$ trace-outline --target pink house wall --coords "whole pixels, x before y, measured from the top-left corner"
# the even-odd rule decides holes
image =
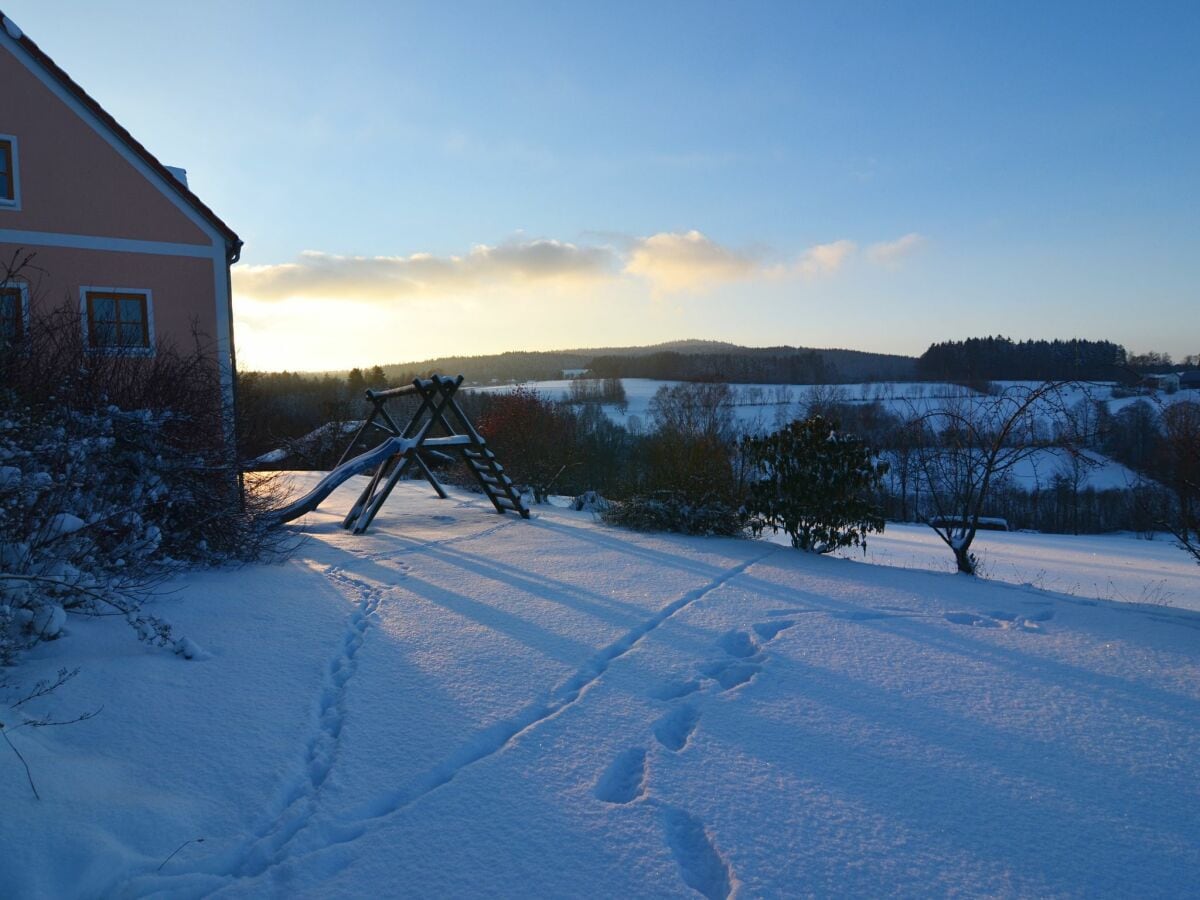
[[[64,306],[80,311],[82,289],[90,287],[150,292],[151,347],[168,344],[190,353],[197,334],[215,362],[226,416],[222,435],[233,459],[235,455],[233,407],[236,375],[233,351],[228,267],[240,252],[241,241],[209,208],[170,178],[161,165],[32,42],[6,20],[0,23],[0,135],[15,137],[16,203],[0,203],[0,279],[13,256],[33,254],[32,264],[17,277],[27,284],[32,316]]]
[[[125,288],[151,291],[154,336],[157,340],[175,343],[182,350],[190,349],[194,325],[210,348],[217,333],[216,309],[213,300],[215,271],[212,259],[113,252],[54,247],[37,248],[33,266],[23,279],[29,283],[30,302],[34,311],[49,311],[67,304],[79,310],[81,287]],[[1,258],[8,259],[13,251],[12,245],[0,244]]]
[[[7,49],[0,44],[0,132],[17,137],[21,208],[16,210],[0,207],[0,228],[210,245],[210,238]]]
[[[227,401],[231,401],[234,381],[227,262],[240,246],[235,235],[196,199],[179,190],[155,162],[71,84],[33,44],[0,27],[0,134],[16,138],[16,168],[19,204],[0,204],[0,278],[14,254],[34,254],[32,265],[19,279],[28,282],[33,315],[69,304],[79,310],[81,289],[88,287],[150,291],[154,343],[172,343],[187,351],[197,330],[215,357]]]

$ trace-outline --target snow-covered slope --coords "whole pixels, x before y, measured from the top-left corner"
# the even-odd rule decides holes
[[[1128,532],[1094,535],[1063,535],[1014,532],[980,531],[971,547],[980,561],[980,572],[989,580],[1036,588],[1087,600],[1113,600],[1128,603],[1200,611],[1200,569],[1192,558],[1180,550],[1170,535],[1158,532],[1150,542]],[[871,536],[866,551],[848,548],[838,552],[842,557],[870,564],[950,573],[956,569],[950,550],[927,525],[889,523],[884,534]],[[772,537],[779,543],[788,543],[785,534]]]
[[[739,427],[753,430],[773,428],[777,417],[785,421],[805,413],[814,391],[826,401],[855,404],[879,402],[899,416],[936,409],[949,400],[971,395],[973,391],[956,384],[921,382],[885,382],[839,385],[731,384],[734,395],[734,415]],[[651,402],[659,387],[678,385],[679,381],[627,378],[621,379],[627,399],[624,409],[610,403],[604,406],[605,413],[615,422],[626,425],[634,421],[652,428]],[[522,387],[537,392],[545,398],[557,400],[568,398],[571,380],[527,382]],[[514,390],[513,384],[469,389],[489,393],[505,393]]]
[[[337,523],[358,485],[346,485],[297,529],[307,537],[287,564],[194,575],[160,606],[210,657],[191,663],[136,645],[114,621],[73,622],[66,640],[45,646],[23,671],[32,678],[77,660],[83,674],[27,714],[69,715],[105,704],[100,716],[76,726],[11,731],[44,798],[35,802],[14,755],[0,766],[0,896],[360,897],[369,896],[674,896],[1183,895],[1200,880],[1200,613],[1092,600],[942,573],[812,557],[766,542],[630,534],[598,525],[586,514],[543,508],[532,521],[500,517],[470,494],[439,501],[420,483],[400,485],[367,536],[346,535]],[[1134,556],[1144,545],[1128,540],[1119,551]]]

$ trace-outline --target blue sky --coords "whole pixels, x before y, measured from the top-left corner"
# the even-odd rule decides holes
[[[690,337],[920,353],[931,341],[981,335],[1112,338],[1134,349],[1200,354],[1200,4],[1092,3],[377,3],[97,3],[2,0],[4,11],[166,163],[187,167],[192,185],[247,241],[235,282],[240,361],[249,366],[319,368],[511,349],[642,343]]]

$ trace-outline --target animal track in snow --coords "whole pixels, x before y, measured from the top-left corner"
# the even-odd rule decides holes
[[[264,819],[239,845],[200,862],[189,872],[163,874],[162,878],[187,877],[200,873],[228,878],[252,878],[265,872],[288,855],[288,850],[299,834],[308,828],[318,808],[321,792],[334,767],[345,723],[345,701],[348,685],[357,668],[357,657],[386,589],[351,576],[338,566],[328,566],[323,573],[331,581],[345,588],[355,597],[354,609],[347,618],[344,633],[333,656],[326,663],[316,705],[312,730],[303,745],[297,765]]]
[[[943,617],[950,623],[960,625],[993,629],[998,628],[1008,630],[1014,630],[1037,633],[1042,631],[1040,622],[1048,620],[1053,617],[1053,612],[1044,613],[1029,617],[1024,617],[1016,614],[1000,611],[984,615],[966,612],[958,612],[946,613]]]
[[[683,749],[687,744],[699,721],[700,713],[698,709],[687,703],[672,710],[659,720],[654,727],[654,734],[659,743],[670,751],[677,752]]]
[[[407,808],[431,792],[455,779],[465,769],[506,749],[521,737],[580,701],[616,660],[627,654],[647,636],[684,609],[707,596],[775,552],[773,548],[728,570],[708,583],[685,594],[596,654],[554,691],[550,699],[530,705],[511,718],[497,722],[470,738],[440,764],[411,780],[408,784],[378,796],[356,810],[340,826],[341,834],[330,834],[321,846],[307,849],[322,850],[353,840],[363,832],[369,822],[390,817]],[[612,786],[621,782],[620,773],[627,775],[626,783],[642,772],[635,782],[636,798],[644,789],[644,750],[628,751],[617,759],[597,784],[597,796],[621,796],[626,793]]]
[[[667,683],[659,686],[649,692],[651,698],[665,701],[677,699],[691,694],[701,689],[702,685],[698,680],[692,679],[682,683]]]
[[[753,656],[759,651],[759,646],[753,637],[745,631],[733,630],[722,636],[717,643],[729,655],[738,658],[745,659]]]
[[[723,690],[728,691],[750,681],[762,670],[762,666],[755,664],[736,664],[730,666],[719,673],[716,678]]]
[[[752,626],[759,638],[765,641],[771,641],[783,631],[796,625],[795,620],[777,620],[771,622],[759,623]]]
[[[746,683],[762,670],[762,666],[755,661],[740,662],[735,660],[723,660],[706,664],[700,667],[700,671],[703,675],[716,681],[723,690],[727,691]]]
[[[619,754],[600,778],[595,787],[594,793],[598,800],[608,803],[621,805],[630,803],[643,795],[645,790],[646,764],[646,750],[639,748],[631,748]]]
[[[723,900],[729,896],[732,890],[732,876],[729,866],[716,849],[704,825],[690,813],[673,807],[664,807],[662,815],[666,840],[679,868],[682,878],[686,884],[710,900]]]
[[[995,628],[999,626],[996,621],[983,616],[965,612],[953,612],[944,614],[945,620],[953,624],[987,628]]]

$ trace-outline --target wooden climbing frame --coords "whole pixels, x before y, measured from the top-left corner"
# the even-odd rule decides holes
[[[414,465],[443,500],[448,496],[422,454],[445,458],[447,453],[458,453],[481,488],[499,513],[515,512],[525,519],[531,514],[494,454],[456,401],[455,394],[463,380],[463,376],[451,377],[434,375],[428,379],[414,379],[412,384],[380,391],[366,390],[366,398],[372,405],[371,413],[357,432],[339,461],[340,468],[361,438],[372,428],[381,430],[395,440],[396,451],[381,462],[363,491],[343,521],[343,527],[359,535],[367,529],[383,504],[410,465]],[[416,394],[422,402],[402,429],[387,408],[388,401]],[[431,436],[431,432],[439,426],[445,435]]]

